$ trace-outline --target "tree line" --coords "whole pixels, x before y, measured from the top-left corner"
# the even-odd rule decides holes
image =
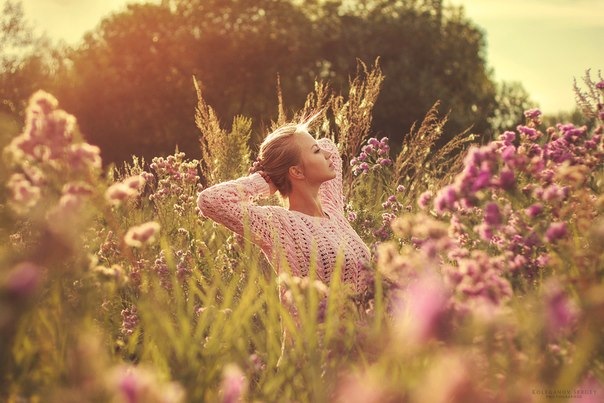
[[[107,16],[75,46],[57,45],[43,38],[34,38],[18,1],[6,0],[1,21],[0,74],[1,116],[19,119],[25,101],[35,89],[42,88],[55,94],[65,109],[77,117],[81,130],[90,142],[101,146],[105,163],[127,161],[134,154],[148,158],[173,152],[176,146],[192,157],[199,157],[199,134],[194,121],[196,98],[193,77],[199,82],[204,97],[227,127],[238,114],[253,119],[256,141],[277,114],[277,85],[278,81],[285,105],[293,111],[300,108],[317,80],[329,83],[334,92],[346,92],[360,61],[371,63],[378,59],[385,78],[382,90],[375,106],[372,130],[376,135],[389,137],[394,145],[399,144],[414,122],[420,121],[434,103],[441,100],[441,113],[450,113],[444,140],[468,128],[487,138],[497,129],[497,122],[516,121],[530,101],[523,87],[497,84],[487,64],[484,32],[464,15],[463,8],[443,5],[441,0],[316,0],[308,1],[286,0],[164,0],[159,4],[130,4],[123,10]]]

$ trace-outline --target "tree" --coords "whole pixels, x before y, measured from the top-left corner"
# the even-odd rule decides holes
[[[536,103],[530,99],[529,94],[519,82],[501,82],[497,87],[497,94],[496,98],[497,106],[492,117],[489,122],[491,126],[492,134],[496,136],[506,130],[514,130],[520,124],[525,123],[524,111],[535,107]]]
[[[350,8],[344,1],[330,7],[333,13],[324,28],[325,41],[323,53],[335,71],[334,75],[341,78],[350,73],[350,67],[355,58],[370,60],[379,56],[385,76],[384,88],[376,104],[374,129],[395,137],[406,132],[416,121],[422,118],[435,101],[441,100],[443,110],[451,112],[447,129],[449,133],[443,140],[471,126],[475,132],[481,133],[488,128],[488,118],[492,115],[495,104],[495,90],[490,71],[486,68],[484,35],[466,19],[459,8],[443,8],[440,1],[406,1],[366,0],[357,2]]]

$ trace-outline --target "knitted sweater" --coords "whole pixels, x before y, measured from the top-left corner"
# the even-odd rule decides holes
[[[324,138],[317,141],[320,147],[331,152],[331,157],[337,177],[322,184],[319,190],[319,197],[326,217],[316,217],[278,206],[261,206],[253,202],[255,198],[270,195],[269,185],[260,174],[256,173],[238,179],[217,184],[203,190],[198,197],[197,204],[202,214],[243,236],[246,231],[246,222],[253,242],[259,246],[277,271],[282,272],[285,263],[293,275],[302,277],[308,276],[311,264],[315,264],[317,277],[325,283],[329,283],[337,262],[342,261],[342,280],[352,285],[356,292],[365,292],[370,281],[370,275],[367,269],[371,252],[352,227],[344,215],[344,205],[342,187],[342,161],[335,143]]]

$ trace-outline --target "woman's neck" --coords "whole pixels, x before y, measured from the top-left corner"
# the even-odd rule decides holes
[[[325,216],[318,194],[318,191],[308,191],[292,190],[288,198],[288,206],[289,210],[293,210],[312,216],[321,217]]]

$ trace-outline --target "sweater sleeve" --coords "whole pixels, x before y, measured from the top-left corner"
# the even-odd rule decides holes
[[[252,202],[254,197],[270,195],[270,187],[263,177],[259,173],[254,174],[234,180],[220,183],[205,189],[198,194],[197,205],[203,215],[225,226],[238,234],[244,236],[246,219],[249,223],[253,242],[259,243],[261,247],[270,246],[275,224],[273,217],[273,209],[269,206],[260,206]]]
[[[342,174],[342,159],[335,143],[327,138],[322,138],[318,140],[319,146],[323,149],[329,151],[331,154],[331,160],[335,169],[336,177],[333,179],[323,183],[319,190],[319,195],[322,203],[329,204],[343,213],[344,209]]]

